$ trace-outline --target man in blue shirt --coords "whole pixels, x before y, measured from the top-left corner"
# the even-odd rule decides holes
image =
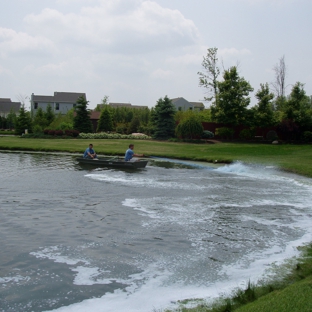
[[[96,159],[97,157],[97,155],[93,148],[93,144],[89,144],[89,146],[85,151],[83,157],[85,158],[89,158]]]
[[[132,157],[134,156],[141,157],[145,155],[141,154],[135,154],[133,150],[134,146],[133,144],[130,144],[128,149],[127,150],[125,154],[125,161],[137,161],[138,159]]]

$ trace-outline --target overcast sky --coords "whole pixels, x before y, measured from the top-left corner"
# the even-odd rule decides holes
[[[65,92],[86,92],[89,108],[94,108],[107,94],[110,102],[121,102],[154,107],[158,99],[166,95],[170,98],[183,97],[189,101],[202,101],[205,95],[205,90],[199,86],[197,72],[202,70],[201,62],[209,47],[217,47],[221,70],[239,64],[239,72],[257,92],[261,83],[274,82],[274,67],[284,55],[287,69],[286,83],[288,87],[286,93],[290,92],[291,86],[298,81],[304,83],[307,94],[312,95],[312,42],[311,38],[312,20],[312,0],[111,0],[1,0],[0,9],[0,98],[11,98],[14,102],[30,96],[32,92],[37,95],[53,95],[54,91]],[[257,103],[252,93],[252,104]],[[25,99],[28,107],[29,99]]]

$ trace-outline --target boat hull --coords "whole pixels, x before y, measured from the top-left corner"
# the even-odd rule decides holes
[[[132,162],[129,161],[127,162],[120,158],[112,159],[108,159],[100,158],[94,159],[79,157],[75,159],[81,164],[85,164],[100,167],[113,167],[117,168],[134,169],[138,169],[145,168],[148,162],[147,160],[140,160]]]

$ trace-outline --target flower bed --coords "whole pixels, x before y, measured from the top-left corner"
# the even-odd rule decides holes
[[[78,137],[78,138],[85,139],[122,139],[141,140],[147,140],[151,139],[151,137],[146,135],[134,135],[132,134],[126,135],[115,133],[109,133],[102,132],[98,133],[80,133]]]

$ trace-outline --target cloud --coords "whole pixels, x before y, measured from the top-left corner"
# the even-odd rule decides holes
[[[98,2],[96,6],[83,6],[78,13],[63,13],[55,9],[47,8],[43,9],[39,14],[31,14],[26,16],[24,20],[27,25],[30,32],[45,37],[58,44],[70,44],[87,48],[91,50],[101,48],[105,51],[124,54],[129,53],[139,53],[152,52],[158,50],[165,50],[171,47],[184,46],[195,44],[199,36],[198,31],[193,21],[187,19],[178,11],[165,8],[152,1],[134,0],[109,0]]]
[[[152,74],[151,75],[152,78],[161,79],[166,79],[170,78],[174,76],[174,74],[172,71],[168,70],[165,70],[160,68],[155,70],[154,70]]]
[[[30,52],[37,55],[40,54],[50,54],[54,48],[53,42],[43,36],[32,36],[24,32],[17,32],[11,29],[5,28],[0,28],[0,54],[3,58],[10,54],[15,53],[21,53]]]

